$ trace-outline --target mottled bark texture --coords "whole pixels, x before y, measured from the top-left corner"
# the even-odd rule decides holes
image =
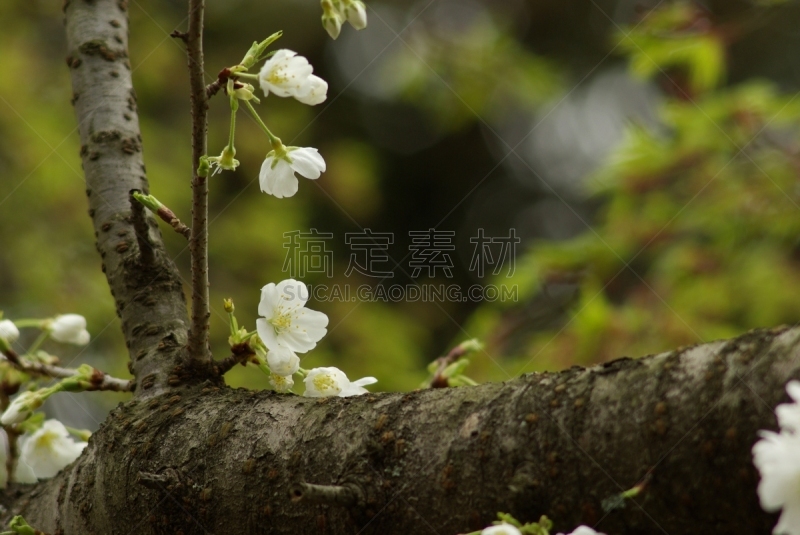
[[[800,375],[800,328],[761,330],[733,339],[635,360],[625,359],[588,369],[575,368],[559,373],[531,374],[508,382],[461,388],[316,400],[289,395],[228,389],[202,379],[200,369],[178,368],[187,338],[186,313],[179,277],[164,251],[153,218],[146,214],[148,235],[136,240],[129,199],[130,189],[147,190],[126,48],[125,0],[72,0],[66,5],[69,52],[90,206],[105,271],[118,308],[139,387],[135,399],[116,408],[93,437],[84,455],[54,478],[34,486],[13,486],[3,495],[3,521],[22,513],[32,525],[53,535],[256,533],[295,534],[453,534],[485,527],[500,510],[527,522],[548,514],[565,533],[580,523],[596,524],[605,532],[630,534],[769,533],[776,517],[760,511],[755,490],[758,479],[749,454],[760,428],[775,428],[774,406],[785,399],[784,383]],[[601,503],[646,479],[644,491],[623,508],[604,514]],[[147,261],[138,253],[139,243],[152,245],[154,255]]]
[[[67,63],[70,68],[81,143],[80,152],[86,179],[89,213],[93,221],[98,249],[130,353],[130,369],[137,379],[139,395],[157,394],[167,387],[184,379],[188,322],[181,278],[164,249],[157,223],[149,212],[141,214],[145,221],[134,221],[129,193],[136,189],[148,194],[136,102],[127,50],[127,2],[123,0],[74,1],[65,2],[66,27],[68,43]]]
[[[318,400],[289,395],[211,387],[182,387],[149,400],[131,402],[117,408],[91,440],[86,453],[60,475],[17,499],[10,508],[50,533],[80,534],[255,533],[402,534],[434,533],[452,535],[487,525],[497,511],[506,511],[527,522],[547,513],[564,532],[580,522],[594,524],[610,534],[769,533],[776,518],[760,510],[755,490],[758,479],[749,454],[759,429],[776,427],[772,408],[785,398],[784,383],[800,374],[800,328],[755,331],[739,338],[636,360],[625,359],[588,369],[575,368],[559,373],[532,374],[507,382],[460,388]],[[292,500],[290,492],[298,482],[350,488],[350,507]],[[651,478],[643,493],[624,507],[604,516],[600,502],[640,482],[650,472]]]

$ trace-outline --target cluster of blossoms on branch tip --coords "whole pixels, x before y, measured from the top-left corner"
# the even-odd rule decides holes
[[[252,85],[243,81],[249,79],[258,82],[265,96],[292,97],[306,105],[319,105],[327,99],[328,82],[313,74],[313,68],[306,58],[289,49],[281,49],[267,53],[266,48],[282,35],[280,31],[260,43],[255,42],[240,63],[225,70],[227,79],[225,87],[231,110],[231,118],[228,143],[223,149],[219,156],[203,156],[198,163],[197,173],[201,176],[213,175],[223,170],[235,170],[239,165],[234,144],[236,116],[241,102],[267,136],[271,146],[260,169],[259,176],[260,190],[278,198],[292,197],[298,190],[299,182],[295,173],[310,179],[317,179],[326,169],[325,161],[316,148],[287,146],[269,129],[253,106],[251,101],[260,102],[254,93],[255,89]],[[265,57],[266,59],[257,75],[247,72]]]
[[[300,374],[304,379],[306,397],[345,397],[368,393],[364,386],[378,382],[373,376],[350,381],[345,373],[334,367],[323,367],[307,370],[301,369],[299,353],[305,353],[315,348],[317,344],[327,333],[328,318],[324,313],[309,309],[305,306],[309,296],[308,287],[303,283],[292,278],[278,283],[269,283],[262,288],[258,312],[261,317],[256,320],[256,330],[248,333],[246,329],[240,329],[234,314],[235,309],[232,300],[225,300],[225,309],[229,315],[231,330],[230,344],[234,348],[246,342],[253,352],[251,362],[257,364],[260,370],[267,374],[274,389],[280,392],[289,392],[294,385],[293,375]]]
[[[10,479],[17,482],[34,483],[38,480],[52,477],[78,457],[87,445],[89,432],[69,429],[56,419],[46,420],[43,413],[37,411],[51,395],[62,391],[75,392],[98,389],[97,379],[105,375],[87,364],[74,369],[56,367],[59,359],[39,348],[48,339],[67,344],[86,345],[90,340],[86,319],[79,314],[66,314],[46,319],[0,320],[0,350],[3,380],[2,388],[5,395],[2,404],[3,411],[0,420],[4,432],[0,433],[0,466],[15,466]],[[21,354],[17,354],[10,346],[20,339],[19,327],[33,327],[40,331],[38,338]],[[4,487],[9,475],[6,468],[0,468],[0,487]],[[19,457],[6,462],[10,451],[19,451]],[[8,441],[16,441],[21,434],[19,448],[12,448]],[[10,403],[7,397],[19,390],[23,390]],[[50,383],[53,378],[61,380],[43,387],[42,382]],[[73,440],[71,434],[78,436],[81,440]]]
[[[758,486],[758,494],[762,508],[769,512],[782,510],[781,516],[772,533],[781,534],[800,535],[800,381],[790,381],[785,387],[793,403],[782,404],[776,407],[775,411],[780,429],[778,433],[765,430],[760,431],[761,438],[752,448],[754,464],[761,474],[761,480]]]
[[[366,8],[363,2],[359,0],[321,0],[321,5],[323,10],[322,21],[323,26],[332,39],[337,39],[341,31],[341,28],[345,21],[350,23],[357,30],[361,30],[367,27],[367,19]]]

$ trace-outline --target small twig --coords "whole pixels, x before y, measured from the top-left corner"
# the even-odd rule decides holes
[[[446,368],[451,364],[457,361],[468,353],[468,350],[459,345],[450,350],[450,351],[447,355],[437,358],[435,362],[437,363],[437,368],[430,383],[430,388],[449,388],[448,379],[443,375]]]
[[[17,370],[32,374],[55,378],[67,378],[78,375],[78,371],[74,369],[27,361],[22,359],[12,350],[1,352],[6,361],[13,365]],[[133,391],[135,383],[132,381],[113,377],[99,370],[95,370],[96,372],[90,379],[91,387],[86,390],[94,391],[98,390],[109,391],[126,392]]]
[[[144,206],[134,198],[134,192],[139,192],[139,190],[131,190],[129,194],[129,199],[132,211],[132,216],[134,229],[138,243],[141,260],[144,265],[151,265],[155,262],[154,248],[149,236],[149,229],[146,212]]]
[[[191,235],[191,229],[181,222],[179,218],[166,206],[162,206],[156,213],[162,220],[166,222],[179,234],[183,235],[186,239],[190,239]]]
[[[131,190],[132,202],[137,201],[137,203],[147,208],[161,219],[169,224],[178,233],[189,239],[191,235],[191,229],[181,222],[171,209],[165,205],[152,195],[143,195],[137,190]]]
[[[254,353],[248,344],[244,343],[231,346],[232,354],[216,364],[218,371],[218,375],[221,376],[231,370],[235,365],[240,364],[245,365],[250,357],[254,356]]]
[[[349,507],[357,505],[360,506],[365,503],[363,491],[355,484],[346,484],[342,486],[334,485],[318,485],[302,482],[298,482],[292,486],[289,492],[292,501],[297,502],[303,500],[314,503],[319,503]]]
[[[204,0],[189,0],[189,21],[187,37],[187,47],[192,124],[192,198],[192,228],[190,240],[192,301],[191,324],[188,339],[188,346],[190,358],[196,361],[210,363],[211,359],[208,340],[210,312],[209,300],[208,255],[208,176],[202,176],[198,171],[200,160],[207,152],[207,98],[204,78],[203,39]]]
[[[180,31],[176,29],[170,33],[170,37],[181,39],[185,44],[188,40],[188,34],[185,32]]]

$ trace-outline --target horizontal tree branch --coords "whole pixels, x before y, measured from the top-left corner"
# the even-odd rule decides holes
[[[217,387],[188,387],[144,401],[135,400],[114,410],[80,459],[57,477],[5,504],[10,514],[23,514],[31,523],[51,532],[125,534],[134,526],[141,534],[176,533],[373,534],[434,532],[444,535],[473,531],[488,525],[503,510],[524,522],[535,521],[544,513],[555,521],[555,531],[567,532],[582,523],[613,534],[769,533],[777,516],[762,512],[755,491],[758,479],[750,451],[760,429],[775,428],[774,406],[786,399],[785,382],[800,375],[800,328],[753,331],[741,337],[634,360],[623,359],[586,369],[575,367],[564,372],[529,374],[508,382],[398,394],[378,393],[346,398],[317,399]],[[337,488],[358,484],[364,505],[325,505],[306,500],[293,501],[290,492],[299,481]],[[176,471],[181,484],[166,488],[144,488],[136,483],[140,472],[164,474],[166,468]],[[602,503],[639,484],[640,493],[606,515]]]
[[[8,350],[0,353],[12,366],[18,370],[29,374],[61,379],[73,377],[79,374],[78,370],[64,367],[29,361],[20,357],[12,350]],[[97,369],[97,377],[92,377],[92,390],[127,392],[132,391],[135,385],[134,381],[117,378]]]

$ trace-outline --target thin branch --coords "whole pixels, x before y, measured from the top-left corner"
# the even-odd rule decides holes
[[[180,473],[173,468],[167,468],[163,473],[159,474],[141,471],[137,475],[136,482],[141,485],[154,490],[158,490],[163,492],[182,484],[182,479]]]
[[[156,213],[162,220],[170,224],[174,231],[183,236],[187,239],[191,239],[191,229],[181,222],[179,218],[166,206],[162,206]]]
[[[186,39],[187,47],[190,88],[192,123],[193,175],[192,184],[193,198],[192,213],[192,230],[190,242],[192,281],[192,303],[191,324],[188,343],[191,358],[200,361],[209,361],[208,335],[209,329],[208,256],[207,216],[208,212],[208,187],[207,176],[199,176],[198,171],[199,159],[207,153],[207,99],[204,78],[204,62],[202,45],[204,12],[204,0],[189,0],[189,26]]]
[[[12,350],[2,352],[2,355],[8,363],[18,370],[26,373],[54,378],[67,378],[72,377],[78,374],[78,370],[70,368],[66,368],[42,363],[32,362],[22,359]],[[96,369],[96,374],[90,378],[91,386],[88,390],[100,390],[107,391],[128,392],[133,391],[135,383],[133,381],[113,377],[106,373]]]

